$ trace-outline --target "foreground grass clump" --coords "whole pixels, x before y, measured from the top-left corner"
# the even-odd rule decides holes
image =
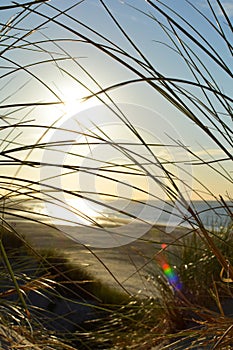
[[[229,275],[229,271],[225,270],[219,263],[215,255],[208,248],[205,243],[201,238],[198,233],[194,232],[194,234],[182,240],[182,245],[181,249],[179,273],[183,283],[183,287],[184,291],[191,302],[200,306],[209,307],[218,306],[222,312],[220,304],[226,299],[232,298],[232,284]],[[229,263],[233,261],[232,225],[228,225],[227,227],[222,227],[218,230],[216,229],[210,231],[211,238],[215,245],[222,253]]]
[[[168,260],[177,262],[175,267],[180,283],[180,289],[177,288],[166,279],[162,270],[156,281],[160,287],[161,299],[166,315],[166,319],[170,324],[171,333],[161,337],[161,341],[168,342],[169,346],[163,348],[182,349],[190,348],[195,349],[231,349],[233,345],[232,338],[233,331],[232,327],[233,313],[233,282],[229,275],[229,272],[222,267],[214,254],[209,250],[198,231],[194,231],[193,233],[180,240],[179,245],[174,247],[167,251]],[[233,261],[232,236],[232,223],[227,226],[213,229],[209,232],[211,239],[229,263]]]
[[[83,333],[81,331],[77,333],[82,341],[88,345],[91,344],[91,340],[94,339],[98,345],[97,349],[102,349],[101,344],[103,344],[103,349],[143,349],[151,349],[152,346],[156,344],[162,344],[161,336],[171,331],[169,323],[165,319],[166,315],[162,306],[158,301],[151,298],[141,300],[133,300],[129,303],[119,308],[116,311],[99,321],[96,328],[90,332]],[[108,347],[104,347],[104,344],[108,344]]]
[[[46,291],[52,290],[55,284],[46,276],[40,273],[38,269],[37,258],[36,254],[27,242],[15,232],[7,228],[1,227],[0,232],[1,239],[0,272],[0,339],[1,349],[12,349],[22,347],[39,350],[51,348],[57,350],[74,349],[65,341],[49,330],[46,330],[41,327],[41,320],[35,314],[36,305],[31,305],[29,298],[30,293],[34,293],[42,296],[46,296]]]

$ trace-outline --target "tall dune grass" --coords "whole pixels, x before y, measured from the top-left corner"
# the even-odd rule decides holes
[[[113,341],[112,349],[148,349],[155,345],[177,349],[211,345],[212,349],[232,347],[232,320],[224,313],[224,302],[232,301],[232,193],[219,193],[209,186],[209,179],[214,176],[231,188],[232,180],[230,165],[232,160],[232,98],[229,87],[232,80],[231,58],[232,54],[232,31],[231,16],[224,1],[206,1],[205,6],[199,8],[195,3],[184,1],[184,12],[180,12],[166,1],[122,2],[121,8],[130,16],[124,24],[110,2],[101,0],[91,7],[105,18],[109,30],[104,29],[85,15],[86,1],[57,2],[53,0],[12,3],[0,6],[4,21],[1,25],[0,37],[1,121],[1,193],[1,230],[8,230],[19,236],[12,221],[20,218],[49,227],[59,220],[58,211],[37,213],[24,204],[33,200],[39,201],[71,213],[65,218],[68,225],[79,216],[84,229],[95,226],[98,232],[113,233],[111,226],[105,227],[104,215],[100,221],[84,210],[68,204],[66,199],[87,200],[91,208],[108,209],[124,216],[125,220],[146,223],[130,212],[127,205],[134,202],[153,207],[147,199],[158,200],[169,207],[168,212],[177,216],[177,222],[189,227],[179,239],[166,231],[162,233],[170,240],[161,248],[157,238],[142,238],[153,227],[149,224],[142,235],[136,237],[141,244],[156,247],[153,257],[145,257],[148,279],[153,280],[155,300],[133,300],[129,306],[122,305],[107,318],[102,330],[94,327],[87,333],[81,330],[77,333],[85,349],[100,345],[102,340]],[[167,123],[177,132],[160,138],[158,133],[151,142],[150,127],[140,122],[147,132],[135,124],[124,96],[130,95],[130,91],[146,91],[163,102],[167,109],[192,124],[194,134],[199,130],[200,141],[212,145],[217,156],[206,150],[199,152],[185,143],[186,131],[173,124],[172,115],[167,115]],[[163,70],[140,40],[131,33],[130,18],[136,17],[155,31],[153,45],[164,59],[167,54],[179,61],[180,72],[173,71],[172,62],[168,73]],[[3,238],[0,245],[5,271],[10,277],[19,298],[20,319],[29,317],[27,300],[15,273]],[[197,208],[194,197],[206,203],[207,209],[211,212],[210,200],[215,201],[216,209],[222,208],[227,222],[222,229],[206,227]],[[65,97],[64,86],[71,86],[74,91],[83,91],[74,97],[75,102],[82,97],[79,106],[89,108],[90,114],[106,113],[110,120],[98,123],[98,118],[88,121],[84,111],[75,116],[66,115],[70,91]],[[161,259],[171,261],[170,269],[175,269],[184,287],[182,291],[170,284],[161,267]],[[81,245],[98,260],[122,290],[130,294],[104,262],[93,247],[81,240]],[[122,139],[114,136],[108,125],[117,126],[123,134]],[[193,24],[187,16],[186,8],[201,25]],[[72,186],[72,176],[77,176],[81,186]],[[145,178],[151,185],[144,189],[139,185]],[[144,105],[134,107],[149,113],[146,100]],[[135,237],[123,237],[123,242],[134,242]],[[94,181],[99,185],[87,187],[85,181]],[[116,240],[121,242],[122,233],[119,229]],[[158,31],[162,37],[162,42],[155,37]],[[122,194],[115,191],[117,186],[123,189]],[[208,174],[204,179],[201,175],[202,169]],[[140,269],[136,265],[135,273],[140,275]],[[134,339],[127,334],[133,329]],[[95,62],[103,62],[99,70]],[[57,348],[67,346],[61,341]],[[98,342],[91,346],[93,339]]]

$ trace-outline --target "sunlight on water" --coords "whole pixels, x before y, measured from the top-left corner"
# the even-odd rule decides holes
[[[87,202],[82,199],[72,199],[67,201],[70,206],[72,208],[70,209],[75,211],[76,214],[77,212],[78,220],[79,220],[81,224],[89,225],[95,223],[95,220],[99,214],[98,211],[98,209],[94,210],[94,207],[87,204]]]
[[[96,211],[82,199],[69,199],[65,202],[59,203],[55,201],[52,203],[46,203],[43,210],[43,214],[48,215],[52,218],[53,223],[56,225],[69,225],[73,226],[78,225],[92,225],[96,223],[95,218],[100,214]]]

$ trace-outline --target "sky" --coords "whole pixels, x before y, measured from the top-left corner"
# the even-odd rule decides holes
[[[161,94],[162,83],[155,80],[157,90],[146,81],[134,82],[113,88],[87,100],[83,98],[104,88],[143,77],[162,77],[197,82],[207,86],[207,80],[211,85],[217,84],[222,93],[231,97],[233,79],[172,23],[168,21],[151,3],[171,16],[174,21],[184,27],[218,60],[231,69],[232,61],[229,48],[213,26],[220,27],[231,44],[230,30],[215,0],[210,2],[219,20],[218,24],[206,1],[195,0],[190,3],[184,0],[176,1],[113,0],[101,1],[93,0],[79,1],[52,0],[32,6],[23,12],[23,8],[2,8],[12,5],[12,1],[2,1],[0,8],[2,32],[0,44],[0,83],[1,127],[1,150],[12,152],[2,154],[1,176],[11,176],[18,179],[41,181],[42,191],[47,185],[67,190],[66,198],[72,200],[71,192],[102,201],[124,197],[137,200],[160,199],[165,200],[169,197],[167,189],[175,184],[186,199],[213,199],[215,195],[232,195],[232,169],[229,161],[216,162],[227,157],[221,149],[221,144],[231,154],[230,134],[232,127],[230,123],[229,105],[223,105],[219,99],[189,84],[180,84],[190,95],[185,97],[175,88],[177,94],[204,125],[209,128],[220,144],[215,143],[198,125]],[[233,14],[233,7],[231,1],[221,1],[231,21]],[[42,142],[48,144],[42,147],[31,147],[15,150],[23,145],[35,145]],[[224,121],[229,130],[223,130],[219,123],[218,116]],[[34,167],[26,165],[25,161],[35,162]],[[39,167],[40,163],[57,165]],[[16,159],[24,162],[20,168]],[[203,161],[211,161],[210,165],[204,165]],[[198,109],[197,105],[203,108],[205,114]],[[36,105],[54,102],[58,104]],[[195,65],[199,67],[199,74],[195,69]],[[217,111],[215,117],[211,111]],[[186,60],[179,53],[185,54]],[[13,126],[20,121],[21,125]],[[211,124],[209,117],[215,124]],[[21,0],[20,4],[27,3]]]

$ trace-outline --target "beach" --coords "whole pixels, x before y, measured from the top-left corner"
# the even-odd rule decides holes
[[[155,255],[161,248],[161,243],[168,243],[173,241],[187,232],[188,228],[175,228],[171,234],[166,233],[164,227],[160,225],[155,226],[143,236],[129,244],[124,245],[112,248],[96,248],[85,246],[70,238],[63,232],[54,227],[38,223],[21,220],[19,222],[15,221],[13,225],[14,229],[20,234],[24,236],[29,244],[37,250],[46,249],[50,249],[60,251],[66,255],[73,264],[77,264],[87,269],[98,279],[114,287],[126,290],[133,295],[137,294],[154,296],[156,292],[153,282],[153,274],[158,272],[155,261]],[[71,228],[78,238],[90,234],[90,228],[77,226]]]

